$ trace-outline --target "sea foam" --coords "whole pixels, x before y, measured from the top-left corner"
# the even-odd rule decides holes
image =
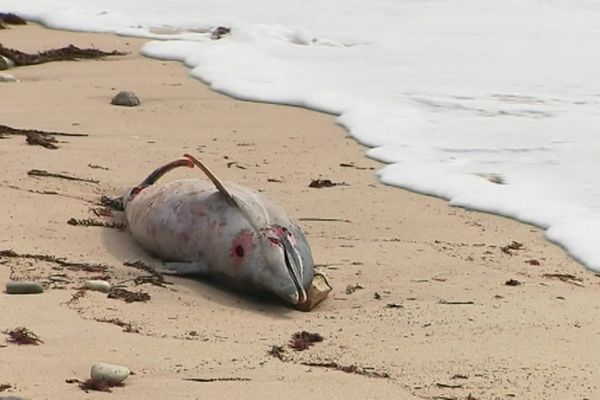
[[[388,164],[378,172],[381,182],[448,199],[454,205],[505,215],[545,228],[547,237],[592,269],[600,270],[600,247],[596,243],[600,235],[600,162],[596,159],[600,144],[600,85],[597,50],[600,33],[600,3],[595,1],[485,0],[424,1],[404,0],[332,0],[244,1],[222,0],[178,0],[165,2],[98,0],[0,0],[0,10],[15,12],[54,28],[106,32],[160,39],[144,45],[143,54],[153,57],[182,61],[191,68],[191,74],[209,84],[214,89],[242,99],[298,105],[339,115],[339,121],[358,141],[371,148],[366,155]],[[232,28],[232,35],[212,41],[208,30],[220,25]]]

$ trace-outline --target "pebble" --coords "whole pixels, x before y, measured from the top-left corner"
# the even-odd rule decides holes
[[[6,57],[0,55],[0,70],[6,70],[14,67],[15,65],[13,61],[10,58]]]
[[[106,293],[110,291],[111,285],[109,282],[102,280],[86,280],[83,286],[87,289]]]
[[[91,378],[94,380],[103,380],[107,382],[115,384],[120,383],[126,379],[130,374],[131,372],[129,368],[122,366],[115,365],[103,363],[94,363],[91,368]]]
[[[36,282],[28,281],[9,281],[6,285],[6,293],[11,294],[36,294],[41,293],[44,291],[43,287],[40,283]]]
[[[18,80],[14,75],[6,73],[0,73],[0,82],[18,82]]]
[[[111,103],[112,105],[125,106],[132,107],[141,105],[140,99],[133,92],[129,91],[121,91],[116,95],[112,98]]]

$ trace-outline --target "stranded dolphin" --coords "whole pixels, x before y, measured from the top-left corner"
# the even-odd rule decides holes
[[[135,239],[146,249],[163,260],[170,272],[183,275],[196,274],[223,276],[239,286],[272,292],[295,306],[307,301],[307,291],[313,279],[313,260],[307,240],[298,226],[285,211],[261,194],[243,186],[231,183],[222,183],[213,173],[194,157],[186,154],[184,159],[175,160],[155,170],[143,182],[127,191],[123,197],[123,203],[129,228]],[[183,166],[192,168],[197,165],[211,180],[187,179],[172,181],[162,185],[153,185],[159,178],[172,169]]]

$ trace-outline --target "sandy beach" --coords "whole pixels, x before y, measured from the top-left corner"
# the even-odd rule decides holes
[[[44,341],[38,346],[12,344],[0,337],[0,385],[9,385],[0,395],[36,399],[149,398],[188,399],[219,398],[442,399],[595,399],[600,395],[597,345],[600,341],[600,279],[543,238],[540,229],[500,217],[451,207],[444,201],[379,184],[375,171],[383,165],[364,157],[365,149],[352,140],[332,116],[300,108],[240,101],[221,95],[188,75],[188,69],[179,63],[144,58],[138,53],[145,40],[110,35],[53,31],[31,24],[0,31],[0,44],[30,53],[68,45],[129,52],[124,56],[91,61],[59,62],[10,69],[20,83],[0,83],[0,124],[16,128],[87,134],[84,138],[59,136],[58,150],[29,145],[18,134],[0,140],[1,251],[11,250],[18,255],[48,255],[75,263],[102,264],[94,268],[71,267],[32,258],[0,256],[0,284],[19,279],[39,280],[47,287],[43,294],[19,296],[0,293],[0,332],[26,326]],[[136,284],[132,279],[149,273],[123,264],[140,260],[152,266],[161,265],[133,241],[127,230],[69,225],[69,218],[112,221],[111,217],[96,216],[101,195],[117,197],[160,165],[187,153],[195,154],[224,179],[261,190],[288,210],[305,229],[318,269],[326,273],[335,290],[312,312],[300,312],[275,301],[233,291],[206,281],[166,277],[170,285]],[[94,361],[129,366],[135,373],[111,393],[84,392],[69,379],[85,380]],[[79,292],[84,280],[100,276],[151,296],[150,301],[129,303],[98,292]],[[292,335],[300,331],[318,332],[325,340],[300,353],[287,347]],[[143,104],[133,108],[111,106],[110,99],[120,90],[134,90]],[[27,175],[32,168],[84,178],[96,183]],[[346,184],[318,189],[307,187],[317,177]],[[198,170],[177,170],[165,179],[200,176]],[[282,360],[268,353],[274,345],[284,347]]]

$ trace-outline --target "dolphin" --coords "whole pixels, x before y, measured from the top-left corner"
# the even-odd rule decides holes
[[[259,192],[237,184],[220,181],[201,161],[186,153],[183,158],[173,161],[158,168],[138,185],[127,190],[122,198],[129,230],[140,245],[162,260],[168,272],[180,275],[192,275],[199,274],[222,277],[240,287],[271,292],[293,305],[301,305],[307,301],[307,291],[311,285],[314,273],[314,263],[309,245],[300,228],[285,211]],[[156,181],[169,171],[178,167],[200,168],[209,179],[182,179],[155,186]]]

